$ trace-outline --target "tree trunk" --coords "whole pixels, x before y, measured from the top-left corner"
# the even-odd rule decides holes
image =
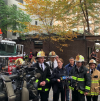
[[[51,50],[51,44],[50,46],[51,42],[51,38],[49,37],[51,37],[49,32],[48,31],[49,38],[48,42],[49,40],[49,53]]]
[[[84,0],[85,9],[86,15],[86,19],[88,30],[89,34],[90,32],[90,26],[89,22],[88,13],[86,2],[86,0]]]

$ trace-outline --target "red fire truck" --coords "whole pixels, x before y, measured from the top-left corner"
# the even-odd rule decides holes
[[[20,44],[16,44],[16,42],[15,41],[11,41],[7,39],[2,39],[2,33],[0,28],[0,68],[2,71],[2,68],[7,68],[7,69],[10,75],[12,70],[12,69],[16,67],[15,62],[15,60],[19,58],[23,58],[23,50],[24,46]]]

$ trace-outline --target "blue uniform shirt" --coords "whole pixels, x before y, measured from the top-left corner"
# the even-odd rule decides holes
[[[74,66],[71,66],[70,63],[68,64],[64,67],[66,69],[68,76],[72,68],[73,67],[76,65],[74,63]]]

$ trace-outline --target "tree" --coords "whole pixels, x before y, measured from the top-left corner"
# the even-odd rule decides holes
[[[69,12],[69,16],[73,16],[73,19],[70,21],[73,22],[71,21],[76,22],[70,26],[73,27],[71,28],[76,27],[83,26],[84,27],[84,31],[87,30],[88,32],[88,33],[92,32],[90,31],[90,27],[94,25],[98,25],[100,22],[100,17],[97,16],[100,15],[100,0],[71,0],[69,4],[70,7],[71,5],[73,9],[68,11],[67,11],[66,7],[67,9],[67,5],[65,8],[67,12],[66,11],[66,16]],[[94,32],[97,31],[98,28],[94,28]],[[87,26],[87,29],[86,28]]]
[[[65,40],[71,40],[75,37],[77,37],[77,34],[72,32],[68,27],[67,25],[68,23],[67,21],[71,18],[67,18],[64,13],[65,13],[64,6],[66,4],[68,4],[68,1],[64,0],[24,0],[24,1],[26,5],[22,5],[25,7],[24,11],[31,15],[31,17],[40,22],[40,24],[38,25],[34,25],[30,24],[29,26],[29,30],[32,31],[37,31],[35,32],[39,34],[35,37],[33,38],[39,38],[41,40],[49,40],[49,42],[56,42],[60,44],[56,47],[60,48],[61,51],[63,46],[68,46],[65,42]],[[63,42],[62,44],[60,43]],[[50,47],[49,48],[50,50]]]
[[[29,15],[24,13],[23,11],[18,8],[17,7],[16,5],[10,6],[6,5],[3,0],[0,0],[0,28],[2,29],[3,33],[6,33],[7,29],[12,32],[13,30],[14,33],[17,32],[21,35],[22,34],[28,31],[27,26],[27,25],[31,20]]]

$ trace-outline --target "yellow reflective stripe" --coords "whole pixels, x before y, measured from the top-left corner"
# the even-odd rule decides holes
[[[38,79],[34,82],[38,83],[39,80]]]
[[[45,91],[48,91],[50,89],[46,88]]]
[[[81,94],[84,94],[84,92],[80,90],[77,91]]]
[[[85,79],[83,78],[78,78],[74,76],[72,76],[72,79],[79,81],[85,81]]]
[[[91,92],[87,94],[91,96],[92,95],[96,95],[96,96],[100,94],[95,92]]]
[[[42,88],[38,88],[38,90],[42,90]]]
[[[72,79],[76,80],[77,78],[78,77],[72,76]]]
[[[90,90],[90,87],[89,86],[85,86],[85,89]]]
[[[85,81],[85,79],[83,78],[77,78],[77,81]]]
[[[70,83],[70,81],[67,82]]]
[[[46,78],[47,81],[50,82],[50,79]]]
[[[70,86],[69,85],[69,89],[73,90],[74,92],[74,88]]]
[[[91,80],[91,83],[99,83],[99,81],[97,80]]]

